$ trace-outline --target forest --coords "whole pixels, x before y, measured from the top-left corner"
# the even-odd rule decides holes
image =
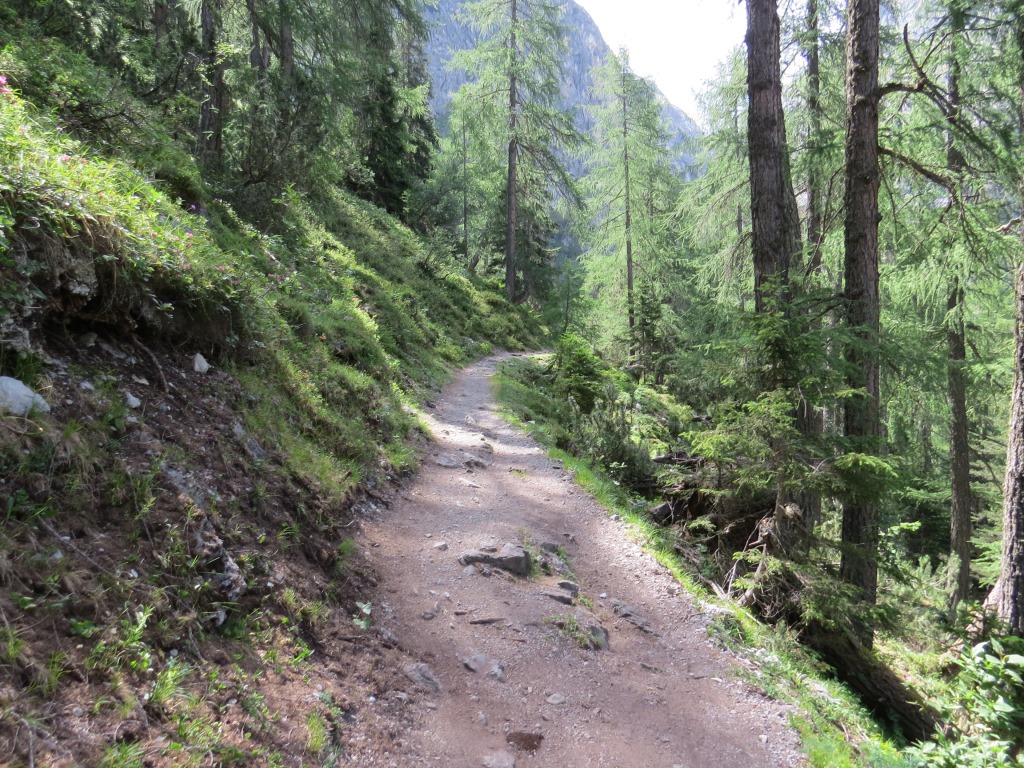
[[[46,363],[84,334],[119,340],[168,394],[168,354],[195,347],[241,382],[222,398],[239,413],[238,430],[271,445],[281,464],[229,510],[203,510],[228,542],[226,514],[253,555],[237,567],[246,579],[273,566],[253,521],[268,516],[268,499],[315,494],[308,510],[258,525],[277,530],[276,545],[331,573],[328,603],[351,604],[358,580],[335,545],[344,513],[366,490],[415,466],[413,405],[425,403],[454,368],[499,347],[554,351],[505,365],[498,390],[510,415],[555,452],[598,472],[611,504],[632,517],[691,589],[742,611],[717,629],[726,644],[786,647],[778,677],[839,679],[865,714],[852,728],[826,704],[810,704],[801,729],[812,765],[1024,766],[1024,4],[1018,0],[925,0],[905,6],[872,0],[745,0],[746,35],[703,94],[705,132],[692,138],[671,133],[656,84],[634,72],[627,50],[610,53],[594,72],[591,104],[564,103],[568,45],[563,0],[466,0],[458,12],[476,41],[448,62],[465,82],[435,115],[425,52],[432,33],[419,0],[0,0],[0,373],[41,389],[63,386]],[[10,753],[31,764],[23,732],[54,740],[46,720],[68,682],[129,688],[171,636],[216,633],[198,617],[226,610],[214,584],[189,595],[180,576],[154,575],[145,620],[132,588],[103,583],[92,592],[46,548],[66,518],[124,519],[123,541],[181,553],[161,573],[202,571],[159,515],[197,517],[176,507],[165,464],[132,451],[134,416],[115,400],[117,385],[95,372],[97,415],[46,426],[34,414],[3,418],[0,554],[0,668],[4,682],[44,703],[0,695]],[[320,614],[296,595],[274,604],[294,625],[272,622],[272,608],[226,611],[217,628],[249,623],[276,643],[310,643]],[[185,717],[169,692],[187,675],[179,664],[146,701],[122,699],[157,720]],[[103,765],[135,765],[131,742],[103,750]],[[52,636],[93,637],[92,650],[49,649]],[[239,461],[264,469],[267,452],[240,440]],[[200,752],[230,764],[226,745]]]

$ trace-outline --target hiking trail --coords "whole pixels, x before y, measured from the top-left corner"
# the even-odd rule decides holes
[[[505,354],[470,365],[443,391],[426,417],[435,440],[418,475],[395,496],[389,509],[363,522],[363,549],[380,582],[373,604],[373,625],[414,659],[403,667],[404,690],[388,692],[416,712],[401,755],[384,755],[382,765],[438,765],[454,768],[549,766],[600,766],[658,768],[750,768],[805,765],[796,735],[788,723],[789,707],[760,694],[734,676],[741,660],[717,647],[706,635],[709,618],[663,568],[632,539],[626,526],[602,509],[542,447],[499,417],[492,395],[491,378]],[[509,574],[523,565],[521,543],[533,558],[530,578]]]

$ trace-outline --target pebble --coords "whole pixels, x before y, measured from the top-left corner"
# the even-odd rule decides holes
[[[139,408],[142,404],[140,400],[131,393],[126,391],[125,394],[125,402],[127,406],[132,409]]]
[[[558,693],[554,693],[547,697],[546,702],[552,705],[563,705],[566,701],[566,697],[562,694]]]
[[[484,768],[515,768],[516,763],[513,755],[506,751],[495,752],[487,756],[483,759],[483,763]]]

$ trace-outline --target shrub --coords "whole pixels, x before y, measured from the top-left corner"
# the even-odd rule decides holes
[[[999,766],[1024,766],[1024,639],[1012,638],[993,639],[964,650],[960,659],[961,671],[951,687],[949,698],[944,704],[947,716],[957,727],[952,735],[943,734],[911,752],[927,765],[942,768],[995,768]]]
[[[596,400],[604,392],[604,380],[601,362],[588,343],[580,337],[572,333],[567,333],[562,336],[557,344],[553,366],[556,373],[555,384],[557,395],[573,399],[582,413],[588,414],[593,410]]]

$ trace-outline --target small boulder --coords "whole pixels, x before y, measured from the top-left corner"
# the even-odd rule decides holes
[[[657,635],[655,631],[648,620],[638,613],[635,608],[619,600],[613,600],[612,605],[615,615],[633,625],[642,631],[648,634]]]
[[[200,353],[196,353],[193,359],[193,369],[196,373],[205,374],[209,372],[212,367],[204,357]]]
[[[485,674],[489,677],[493,678],[500,682],[504,683],[506,679],[503,667],[499,661],[492,659],[481,653],[475,653],[462,661],[467,670],[478,673],[485,670]]]
[[[419,689],[429,693],[438,694],[441,690],[441,684],[433,673],[429,666],[423,663],[408,663],[403,668],[403,672],[410,681]]]
[[[507,543],[496,552],[487,552],[484,548],[463,552],[459,558],[459,562],[465,566],[477,564],[493,566],[512,574],[524,577],[528,576],[530,571],[530,555],[521,545],[513,543]]]
[[[34,410],[41,413],[49,413],[51,409],[45,400],[22,382],[10,377],[0,376],[0,412],[7,412],[20,417],[24,417]]]
[[[558,581],[558,587],[563,590],[569,593],[574,597],[578,596],[579,592],[579,586],[574,582],[566,580]]]
[[[418,688],[429,693],[441,693],[441,683],[434,675],[433,671],[426,664],[408,664],[400,669],[414,684]]]
[[[542,594],[562,604],[572,606],[574,603],[573,595],[566,592],[550,590],[542,592]]]

